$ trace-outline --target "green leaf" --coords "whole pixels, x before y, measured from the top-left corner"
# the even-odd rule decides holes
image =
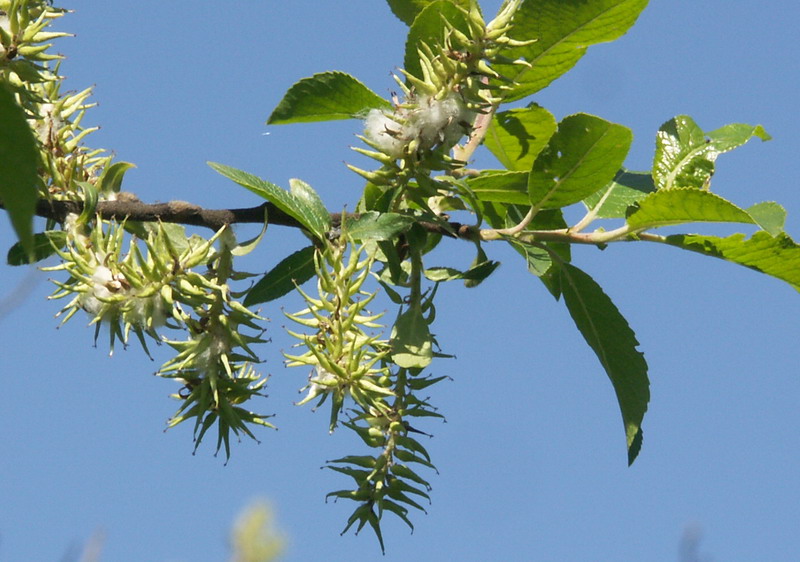
[[[558,208],[578,202],[604,187],[613,179],[620,168],[628,152],[632,139],[632,132],[627,128],[587,114],[577,114],[565,118],[559,124],[557,133],[551,138],[547,148],[536,159],[528,179],[528,188],[531,204],[543,208]]]
[[[536,157],[547,144],[557,128],[555,117],[547,110],[533,103],[525,108],[519,108],[497,113],[492,120],[483,143],[492,153],[507,169],[528,172],[531,168]]]
[[[746,209],[747,212],[759,226],[773,236],[776,236],[783,231],[787,214],[784,208],[776,202],[763,202],[754,205]]]
[[[32,255],[28,253],[19,242],[15,243],[9,250],[7,256],[7,261],[9,265],[14,266],[25,265],[43,260],[55,253],[57,248],[62,248],[66,245],[67,233],[59,230],[38,233],[33,236],[33,250]]]
[[[13,94],[0,82],[0,159],[0,200],[8,214],[13,227],[23,248],[34,256],[33,217],[36,209],[39,157],[38,144],[28,123],[23,109],[17,104]]]
[[[638,207],[627,217],[627,223],[632,229],[639,230],[691,222],[732,222],[753,224],[754,220],[747,212],[721,197],[704,189],[688,188],[676,188],[667,190],[655,191],[638,202]]]
[[[392,348],[391,358],[394,363],[403,368],[423,369],[429,365],[433,358],[432,339],[427,323],[424,318],[420,305],[416,304],[409,307],[399,314],[392,330],[391,340]]]
[[[387,0],[389,6],[396,17],[409,26],[413,23],[418,14],[427,6],[436,0]],[[469,8],[469,0],[453,0],[454,3],[460,5],[464,8]]]
[[[292,291],[296,286],[300,286],[315,275],[314,256],[315,246],[308,246],[286,257],[255,284],[248,292],[243,303],[247,307],[257,304],[274,300]]]
[[[469,36],[469,28],[465,12],[449,0],[437,0],[429,3],[418,13],[409,30],[405,46],[404,69],[409,73],[420,79],[425,79],[420,64],[418,51],[420,44],[425,43],[436,53],[434,46],[443,44],[445,31],[445,19],[457,29]],[[455,49],[460,46],[454,45]]]
[[[622,168],[605,188],[587,197],[583,202],[589,209],[593,209],[599,204],[601,205],[597,213],[597,218],[625,218],[629,209],[633,204],[642,199],[655,190],[651,172],[630,172]]]
[[[391,104],[355,78],[343,72],[334,71],[316,74],[309,78],[305,78],[292,85],[267,121],[267,125],[312,122],[359,118],[371,108],[390,108]]]
[[[99,200],[99,193],[96,187],[92,184],[88,182],[77,182],[81,189],[82,193],[83,208],[77,220],[77,224],[87,224],[94,218]]]
[[[381,213],[374,211],[363,213],[356,217],[348,216],[345,219],[345,225],[343,229],[353,240],[391,240],[398,234],[406,230],[410,225],[414,223],[414,218],[406,215],[395,213]]]
[[[731,124],[705,134],[690,116],[680,115],[663,124],[657,134],[653,170],[653,177],[657,189],[668,189],[678,187],[686,187],[707,188],[714,171],[716,158],[721,154],[744,144],[753,137],[757,137],[765,141],[771,138],[761,126],[753,126],[742,124]]]
[[[311,200],[307,193],[300,197],[258,177],[238,169],[214,162],[206,162],[210,167],[222,175],[272,203],[282,211],[295,219],[319,239],[323,239],[329,225],[325,217],[321,215],[315,203]]]
[[[241,257],[249,254],[257,247],[268,229],[268,210],[265,206],[264,213],[264,221],[260,232],[254,238],[242,242],[238,242],[236,246],[230,251],[234,256]]]
[[[551,252],[557,254],[565,262],[569,263],[571,259],[571,249],[569,244],[559,243],[552,243],[538,244],[534,246],[523,243],[516,239],[508,238],[507,242],[525,259],[529,272],[537,276],[555,298],[559,299],[561,294],[558,279],[558,269],[554,264]],[[546,210],[538,213],[529,227],[536,230],[558,230],[568,228],[560,210]],[[524,214],[520,207],[513,206],[508,209],[507,221],[514,223],[520,222]]]
[[[290,192],[297,200],[302,202],[314,218],[315,228],[324,233],[330,229],[331,223],[331,216],[321,199],[314,189],[307,183],[299,179],[293,178],[289,180],[290,188]]]
[[[518,40],[537,39],[535,43],[525,47],[514,47],[503,50],[501,54],[511,59],[524,58],[531,66],[503,64],[494,64],[496,70],[516,83],[504,97],[506,101],[521,99],[542,89],[573,67],[585,53],[588,46],[598,43],[612,41],[622,36],[634,23],[647,4],[646,0],[525,0],[515,16],[510,36]]]
[[[469,269],[465,274],[464,281],[465,288],[474,288],[478,286],[496,270],[500,263],[488,259],[488,258],[480,243],[481,242],[475,242],[477,253]]]
[[[129,169],[137,167],[133,164],[128,162],[119,161],[105,167],[101,176],[97,184],[97,191],[104,194],[117,193],[120,191],[124,175]]]
[[[562,264],[560,268],[560,284],[565,303],[581,334],[596,354],[612,383],[618,400],[626,433],[629,465],[634,461],[641,443],[641,425],[650,397],[646,362],[642,353],[636,349],[639,343],[627,322],[610,299],[589,275],[570,264]]]
[[[688,250],[715,257],[739,264],[784,281],[800,292],[800,246],[784,233],[774,236],[759,230],[748,239],[741,233],[724,238],[691,234],[673,235],[666,237],[664,241],[668,244]]]
[[[489,202],[508,203],[520,205],[528,205],[530,200],[528,193],[528,172],[495,170],[484,170],[480,175],[467,179],[467,185],[479,200]]]
[[[434,267],[423,271],[426,278],[435,282],[440,282],[456,280],[468,280],[480,282],[487,278],[500,264],[500,262],[490,260],[486,260],[478,264],[463,272],[454,268],[444,267]]]

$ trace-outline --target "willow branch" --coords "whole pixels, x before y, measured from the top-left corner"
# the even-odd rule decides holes
[[[266,214],[269,224],[297,228],[303,228],[298,221],[271,203],[267,202],[255,207],[233,209],[207,209],[185,201],[173,201],[165,203],[149,204],[139,201],[119,200],[98,202],[96,210],[97,214],[104,220],[176,223],[207,228],[216,231],[226,225],[237,224],[263,224]],[[83,209],[83,203],[79,201],[39,200],[34,214],[41,217],[52,219],[63,223],[68,214],[80,214]],[[440,222],[420,221],[419,225],[429,232],[460,239],[471,240],[477,235],[474,227],[453,221]],[[342,213],[331,213],[332,228],[336,229],[341,225]],[[358,218],[359,214],[347,213],[350,218]],[[4,208],[1,202],[0,208]]]

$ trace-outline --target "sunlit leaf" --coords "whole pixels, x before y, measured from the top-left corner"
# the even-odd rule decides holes
[[[639,230],[684,223],[695,222],[721,222],[754,223],[752,217],[745,211],[734,204],[715,194],[702,189],[690,188],[674,188],[674,189],[655,191],[638,202],[638,207],[627,217],[627,223],[632,229]]]
[[[787,214],[785,209],[778,203],[769,201],[756,204],[746,209],[747,212],[759,226],[770,234],[775,236],[783,232]]]
[[[548,110],[534,104],[524,108],[518,108],[497,113],[492,120],[483,143],[492,153],[507,169],[528,172],[531,168],[536,157],[547,144],[551,136],[555,133],[557,126],[556,119]]]
[[[688,250],[719,258],[748,267],[786,282],[800,292],[800,246],[784,233],[773,236],[763,231],[758,231],[749,238],[740,233],[725,238],[692,234],[672,235],[665,238],[666,243]]]
[[[372,108],[388,108],[392,105],[352,76],[342,72],[333,71],[313,75],[312,77],[302,79],[291,87],[269,117],[267,124],[285,124],[358,118]]]
[[[508,48],[501,53],[511,59],[524,58],[530,66],[504,64],[494,66],[500,73],[514,80],[515,84],[505,96],[506,101],[513,101],[535,93],[572,68],[585,53],[588,46],[617,39],[631,27],[647,4],[647,0],[594,0],[590,2],[582,0],[525,0],[515,16],[510,36],[518,40],[536,39],[535,43],[525,47]]]
[[[625,218],[629,207],[655,190],[651,173],[647,172],[631,172],[621,168],[610,183],[603,189],[589,196],[583,202],[590,210],[600,205],[596,212],[598,218]]]
[[[119,192],[125,173],[132,168],[137,167],[133,164],[128,162],[120,161],[107,166],[103,171],[97,184],[97,190],[101,193],[106,194]]]
[[[478,176],[467,179],[467,184],[478,199],[487,202],[509,203],[520,205],[528,205],[530,200],[528,193],[528,171],[485,170]]]
[[[577,114],[565,118],[558,124],[558,130],[550,140],[547,147],[537,158],[528,179],[528,188],[531,204],[544,208],[558,208],[580,201],[606,186],[615,176],[627,154],[632,140],[632,132],[627,128],[587,114]]]
[[[321,199],[314,189],[308,183],[295,178],[289,179],[290,189],[290,193],[299,201],[303,203],[309,214],[313,215],[315,227],[322,232],[329,230],[331,223],[331,216]]]
[[[241,170],[217,163],[208,162],[209,166],[222,175],[272,203],[282,211],[295,219],[320,240],[324,237],[329,225],[313,203],[309,202],[307,198],[300,198],[276,185]]]
[[[680,115],[663,124],[658,131],[656,139],[656,148],[653,166],[653,178],[657,189],[669,189],[677,187],[686,187],[707,188],[714,171],[716,158],[721,154],[744,144],[754,136],[764,141],[771,138],[760,125],[731,124],[710,132],[706,133],[688,115]]]
[[[412,305],[399,315],[393,327],[391,339],[392,348],[391,357],[393,362],[400,367],[407,368],[426,368],[432,360],[433,356],[432,339],[426,322],[419,305]]]
[[[387,0],[389,6],[396,17],[406,24],[410,26],[419,13],[427,6],[437,0]],[[469,5],[469,0],[453,0],[454,3],[460,5],[466,9]]]

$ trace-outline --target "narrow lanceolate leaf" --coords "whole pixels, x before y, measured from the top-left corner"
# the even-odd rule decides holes
[[[282,124],[336,120],[358,118],[371,108],[388,108],[392,105],[355,78],[343,72],[333,71],[313,75],[312,77],[302,79],[291,87],[267,120],[267,124]]]
[[[725,238],[690,234],[667,236],[664,240],[667,244],[733,262],[750,268],[786,282],[800,292],[800,246],[784,233],[775,236],[763,231],[755,232],[749,239],[740,233]]]
[[[322,239],[328,227],[325,221],[325,217],[320,215],[314,203],[310,203],[306,198],[300,198],[276,185],[241,170],[217,163],[208,162],[209,166],[222,175],[272,203],[282,211],[291,216],[318,238]]]
[[[653,176],[657,190],[679,187],[707,188],[714,171],[715,161],[719,155],[744,144],[754,136],[764,141],[771,138],[760,125],[754,126],[743,124],[730,124],[705,134],[690,116],[680,115],[668,121],[661,126],[657,134],[653,170]]]
[[[22,108],[17,104],[13,95],[4,85],[0,84],[0,140],[0,200],[8,214],[18,238],[26,252],[33,253],[33,219],[37,198],[38,167],[39,157],[37,143]]]
[[[769,201],[756,204],[746,209],[747,212],[760,227],[771,235],[775,236],[783,231],[787,214],[784,208],[778,203]]]
[[[588,209],[594,209],[599,206],[596,210],[597,218],[625,218],[628,213],[628,209],[635,203],[644,198],[655,189],[651,172],[631,172],[621,168],[610,183],[603,189],[589,196],[583,201]]]
[[[395,16],[407,25],[411,25],[419,13],[427,6],[436,0],[387,0],[388,4]],[[451,0],[455,3],[465,8],[469,8],[469,0]]]
[[[647,0],[594,0],[590,1],[540,0],[525,0],[515,16],[510,34],[514,39],[521,40],[537,39],[535,43],[525,47],[508,48],[501,53],[511,59],[524,58],[530,66],[514,65],[495,65],[495,69],[516,83],[504,97],[508,101],[520,99],[539,91],[573,67],[585,53],[588,46],[617,39],[631,27],[647,4]]]
[[[392,361],[400,367],[407,368],[424,368],[429,365],[433,357],[432,338],[419,305],[412,305],[399,315],[393,328],[391,337],[392,351],[391,355]]]
[[[497,113],[492,120],[484,140],[484,144],[492,153],[507,169],[528,172],[531,168],[536,157],[547,144],[557,128],[555,117],[547,110],[535,104],[530,106]]]
[[[255,284],[248,292],[244,300],[244,305],[249,306],[277,299],[290,292],[297,286],[301,285],[313,277],[315,273],[314,258],[315,246],[308,246],[286,257]]]
[[[463,33],[468,34],[469,30],[465,12],[449,0],[438,0],[428,3],[416,16],[409,30],[405,46],[404,69],[409,73],[420,79],[425,80],[418,52],[422,43],[428,45],[434,53],[438,52],[435,46],[443,44],[445,32],[445,20]],[[460,45],[454,45],[457,49]]]
[[[559,123],[558,131],[551,139],[547,147],[536,160],[528,179],[530,203],[541,208],[558,208],[578,202],[606,186],[615,176],[627,154],[632,140],[632,132],[627,128],[587,114],[577,114],[565,118]]]
[[[641,230],[658,227],[693,222],[723,222],[746,223],[751,224],[755,222],[747,212],[732,203],[717,195],[706,190],[694,188],[677,188],[653,192],[638,202],[638,207],[627,217],[627,223],[633,230]]]
[[[520,205],[529,205],[528,186],[528,180],[529,172],[523,171],[486,170],[476,177],[467,179],[467,184],[479,200],[487,202],[509,203]]]
[[[391,240],[398,234],[406,230],[415,222],[413,217],[396,213],[381,213],[374,211],[362,213],[356,217],[350,216],[346,216],[344,226],[342,230],[348,234],[353,240]]]
[[[563,264],[560,268],[560,284],[565,303],[580,332],[596,354],[612,383],[618,400],[626,433],[629,465],[635,460],[641,441],[641,425],[650,397],[646,362],[643,355],[637,348],[639,343],[624,317],[600,287],[588,274],[569,264]]]

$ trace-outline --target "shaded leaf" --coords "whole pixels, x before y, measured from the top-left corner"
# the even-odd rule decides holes
[[[343,72],[332,71],[317,74],[299,81],[292,86],[267,120],[267,124],[283,124],[347,119],[358,118],[372,108],[390,108],[391,104],[355,78]]]
[[[583,202],[590,209],[594,209],[598,204],[602,205],[597,212],[597,218],[625,218],[629,207],[655,190],[651,172],[631,172],[624,169],[619,170],[613,180],[603,189],[587,197]]]
[[[308,246],[286,257],[255,284],[248,292],[243,302],[244,306],[249,306],[277,299],[293,290],[296,286],[300,286],[315,275],[314,254],[315,250],[314,246]]]
[[[38,168],[39,160],[38,144],[28,123],[23,109],[17,104],[13,94],[0,82],[0,159],[0,198],[23,248],[28,252],[34,252],[33,220],[37,199]]]
[[[632,132],[627,128],[587,114],[577,114],[565,118],[559,124],[557,133],[550,139],[548,146],[536,159],[528,179],[528,187],[531,204],[543,208],[559,208],[582,200],[607,185],[615,176],[627,155],[632,139]]]
[[[531,66],[513,65],[493,65],[496,70],[516,83],[505,96],[506,101],[521,99],[542,89],[573,67],[585,53],[588,46],[617,39],[631,27],[647,4],[647,0],[594,0],[590,2],[583,0],[525,0],[515,16],[509,36],[518,40],[538,40],[529,46],[504,49],[501,53],[511,59],[524,58]]]
[[[627,217],[627,223],[632,229],[639,230],[657,227],[692,222],[733,222],[750,224],[754,222],[751,216],[745,211],[732,203],[717,195],[706,190],[693,188],[675,188],[667,190],[655,191],[638,202],[638,207]]]
[[[668,189],[678,187],[707,188],[714,171],[716,158],[721,154],[744,144],[753,137],[757,137],[765,141],[771,138],[761,126],[752,126],[744,124],[731,124],[705,134],[690,116],[680,115],[663,124],[657,134],[653,170],[653,178],[657,189]]]
[[[313,204],[309,203],[307,199],[302,199],[276,185],[236,168],[213,162],[206,162],[210,167],[222,175],[272,203],[282,211],[295,219],[319,239],[324,238],[328,225],[318,213]]]
[[[66,245],[67,233],[59,230],[38,233],[33,236],[33,250],[32,254],[27,253],[21,244],[17,242],[8,250],[7,259],[8,264],[14,266],[25,265],[43,260],[56,252],[56,248],[62,248]]]
[[[548,111],[534,103],[525,108],[518,108],[498,113],[494,116],[488,129],[483,143],[492,153],[507,169],[528,172],[531,168],[536,157],[547,144],[557,128],[556,118]]]
[[[725,238],[692,234],[671,235],[665,238],[666,243],[674,246],[737,263],[786,282],[800,291],[800,247],[788,235],[781,233],[774,237],[763,231],[758,231],[749,238],[740,233]]]
[[[650,397],[646,362],[643,355],[637,348],[639,343],[624,317],[601,288],[588,274],[569,264],[561,264],[560,269],[560,284],[565,303],[578,329],[597,356],[611,381],[618,400],[625,428],[630,465],[635,458],[641,443],[641,425]]]

